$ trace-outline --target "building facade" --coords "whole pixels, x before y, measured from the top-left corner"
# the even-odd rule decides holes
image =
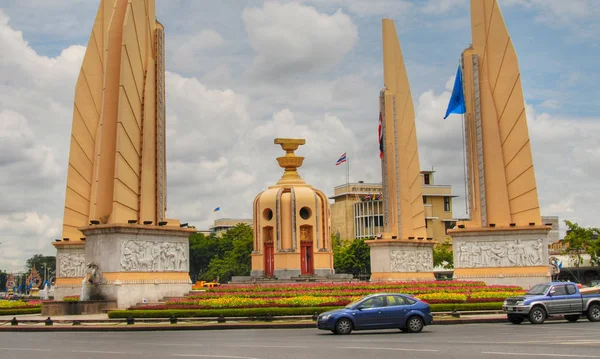
[[[209,234],[213,233],[218,236],[221,237],[225,232],[239,224],[245,224],[253,228],[253,219],[226,218],[221,218],[215,220],[209,232]]]
[[[332,221],[331,229],[333,234],[342,239],[373,238],[384,231],[382,189],[381,183],[364,183],[360,181],[356,183],[350,183],[334,187],[334,195],[329,198],[335,202],[331,205]],[[452,189],[450,185],[436,185],[434,179],[435,171],[421,171],[421,177],[423,192],[423,201],[425,209],[425,222],[427,233],[427,237],[443,243],[447,238],[446,233],[447,229],[454,227],[456,222],[452,215],[452,199],[457,196],[452,194]]]

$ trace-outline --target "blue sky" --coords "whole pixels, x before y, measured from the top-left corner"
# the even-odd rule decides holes
[[[351,181],[380,182],[377,140],[377,97],[382,84],[381,43],[381,17],[394,19],[405,59],[415,105],[421,167],[437,169],[437,184],[451,184],[455,193],[463,197],[460,125],[458,116],[443,120],[460,52],[471,42],[468,0],[349,0],[249,1],[157,0],[157,17],[166,27],[169,215],[207,229],[217,217],[250,218],[252,198],[280,178],[281,172],[274,160],[282,151],[272,143],[274,137],[304,137],[308,143],[297,152],[307,158],[299,173],[311,184],[331,195],[334,187],[345,181],[345,170],[334,165],[340,154],[347,151],[351,164]],[[4,232],[0,268],[18,268],[32,253],[54,253],[50,241],[60,235],[74,86],[99,2],[88,0],[21,1],[5,0],[0,8],[0,125],[0,194],[3,205],[0,209],[0,227]],[[498,0],[519,59],[542,213],[580,222],[586,226],[599,226],[595,213],[600,193],[600,147],[595,136],[600,131],[599,64],[600,2],[591,0]],[[453,208],[456,217],[464,213],[460,197]],[[211,210],[220,205],[220,213]]]

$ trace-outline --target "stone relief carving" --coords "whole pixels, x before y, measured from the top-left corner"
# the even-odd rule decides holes
[[[303,242],[307,242],[305,241],[312,242],[312,228],[313,227],[304,225],[300,227],[300,240]]]
[[[120,262],[122,271],[188,271],[189,265],[185,245],[181,243],[132,240],[125,240],[121,245],[121,258]]]
[[[433,261],[431,249],[418,249],[414,251],[400,250],[391,250],[390,254],[391,272],[429,272],[433,271]]]
[[[73,252],[71,253],[59,253],[58,256],[59,267],[58,270],[58,277],[76,277],[81,278],[84,274],[86,269],[85,258],[85,253],[81,252]]]
[[[518,266],[529,266],[542,265],[543,247],[543,241],[540,239],[524,241],[522,240],[502,241],[468,242],[457,243],[455,257],[456,267],[465,268],[497,267]]]

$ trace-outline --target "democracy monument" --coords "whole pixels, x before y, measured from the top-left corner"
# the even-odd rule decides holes
[[[551,227],[542,224],[521,82],[517,56],[496,0],[471,0],[471,15],[472,43],[462,54],[457,79],[463,86],[455,86],[453,97],[458,98],[464,90],[463,104],[464,122],[466,145],[466,167],[468,191],[469,219],[457,222],[457,228],[448,231],[453,240],[454,262],[454,279],[482,280],[489,284],[515,284],[525,287],[551,280],[546,239]]]
[[[101,0],[100,4],[76,85],[68,168],[62,239],[57,239],[53,244],[57,250],[57,269],[55,297],[58,301],[67,295],[81,294],[81,299],[102,299],[115,301],[121,309],[145,300],[156,301],[166,296],[181,296],[190,290],[188,237],[195,230],[186,228],[176,220],[166,218],[166,185],[164,28],[156,19],[154,0]]]
[[[189,234],[196,232],[175,219],[167,219],[166,170],[164,28],[156,19],[154,0],[101,0],[75,89],[62,238],[53,243],[57,250],[56,300],[79,293],[81,300],[99,299],[115,301],[121,309],[145,300],[155,302],[165,297],[184,296],[191,288],[189,273]],[[453,238],[454,280],[483,280],[488,284],[514,284],[526,287],[550,279],[546,238],[551,227],[542,224],[517,57],[496,0],[471,0],[472,45],[462,53],[449,113],[462,113],[465,128],[468,217],[447,233]],[[433,238],[427,237],[414,108],[407,74],[394,23],[389,19],[382,19],[384,86],[379,95],[380,116],[379,128],[384,230],[367,243],[371,249],[371,281],[433,280]],[[304,182],[297,171],[305,159],[294,154],[305,139],[278,138],[274,140],[286,153],[276,159],[285,172],[278,182],[256,196],[253,205],[254,238],[251,276],[245,279],[345,278],[335,276],[330,228],[330,204],[326,194]]]

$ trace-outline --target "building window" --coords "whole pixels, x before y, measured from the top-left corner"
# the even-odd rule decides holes
[[[427,197],[426,196],[422,196],[423,198],[423,204],[427,204]]]
[[[424,174],[424,183],[425,185],[429,185],[430,183],[430,175],[428,174]]]
[[[444,210],[448,212],[449,211],[451,210],[450,197],[444,197]]]
[[[453,229],[456,225],[456,221],[446,221],[444,222],[445,226],[445,233],[446,235],[449,229]]]
[[[428,221],[429,220],[425,219],[425,227],[428,228]]]
[[[307,207],[302,207],[300,210],[299,214],[302,219],[306,220],[310,218],[311,214],[311,210]]]

